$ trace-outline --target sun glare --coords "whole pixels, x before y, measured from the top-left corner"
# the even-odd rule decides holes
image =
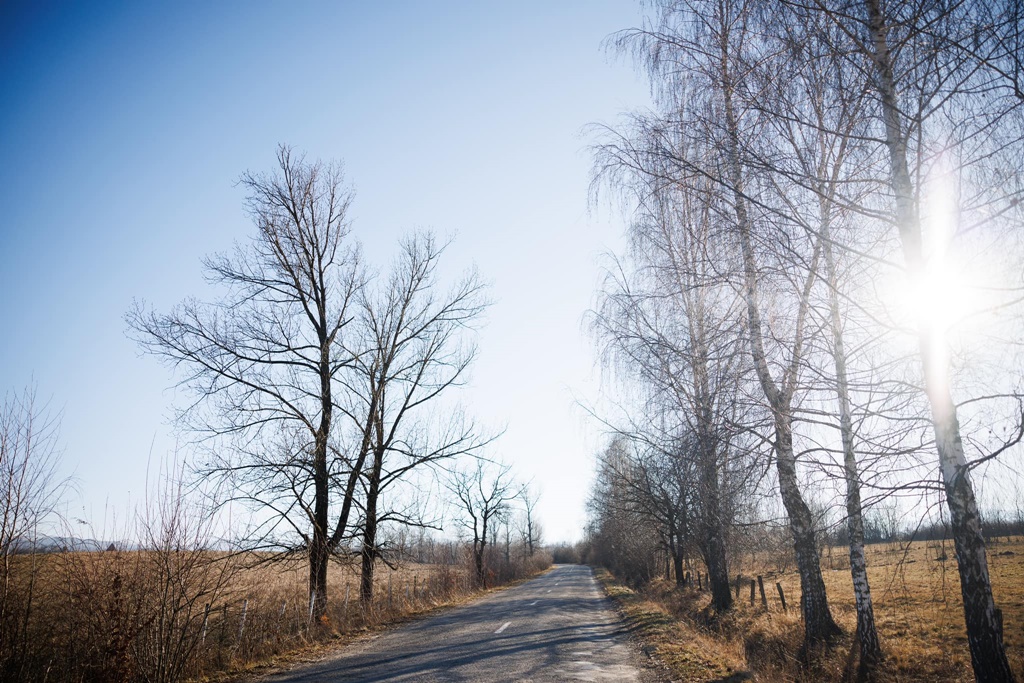
[[[944,163],[934,170],[926,186],[925,212],[922,216],[923,266],[918,272],[909,274],[906,296],[908,311],[916,327],[926,338],[931,363],[936,375],[931,380],[945,383],[949,361],[950,331],[969,311],[970,303],[969,288],[951,253],[951,247],[957,226],[958,216],[957,193],[951,169]]]

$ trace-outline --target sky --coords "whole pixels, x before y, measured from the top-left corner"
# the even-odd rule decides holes
[[[539,514],[548,541],[578,539],[600,433],[577,404],[595,402],[601,377],[583,321],[601,278],[602,254],[622,246],[622,218],[588,202],[593,124],[614,123],[623,112],[650,104],[649,89],[628,58],[605,51],[601,41],[613,32],[640,24],[640,9],[632,0],[489,2],[281,2],[69,3],[16,1],[0,3],[0,378],[4,393],[32,385],[61,417],[62,470],[76,478],[71,514],[95,522],[141,498],[151,462],[177,450],[169,415],[187,397],[172,388],[172,374],[126,337],[123,315],[136,298],[163,312],[189,295],[210,298],[199,260],[252,235],[237,180],[244,171],[271,171],[277,144],[287,143],[315,158],[342,160],[356,193],[353,230],[371,263],[387,265],[401,235],[417,227],[456,237],[444,261],[454,275],[475,263],[495,299],[478,340],[481,352],[464,399],[481,423],[506,428],[495,452],[542,491]]]

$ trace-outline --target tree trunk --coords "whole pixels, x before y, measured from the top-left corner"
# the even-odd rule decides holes
[[[383,453],[377,449],[374,454],[374,464],[367,491],[367,496],[361,558],[361,573],[360,598],[365,608],[371,604],[373,593],[373,582],[376,557],[377,508]]]
[[[326,614],[327,602],[327,570],[329,554],[328,538],[329,478],[327,462],[327,448],[332,416],[330,350],[330,345],[321,332],[320,389],[321,413],[319,427],[315,436],[314,451],[314,514],[313,527],[309,549],[309,592],[311,617],[318,620]]]
[[[993,600],[979,513],[965,458],[955,406],[950,393],[948,361],[942,349],[933,348],[937,342],[928,324],[922,324],[918,337],[926,390],[931,409],[939,461],[957,556],[967,636],[976,680],[997,683],[1015,681],[1006,656],[1001,629]],[[898,228],[906,264],[912,278],[923,271],[920,224],[913,190],[892,62],[886,36],[888,29],[879,0],[865,0],[871,35],[871,56],[875,73],[874,83],[879,95],[890,163],[890,184],[895,197]]]
[[[309,584],[310,618],[317,621],[326,613],[327,599],[327,580],[328,554],[325,534],[321,533],[315,530],[309,550]]]
[[[728,30],[723,30],[720,38],[721,68],[720,79],[728,144],[725,149],[728,178],[732,191],[744,273],[743,295],[746,306],[749,340],[753,362],[764,393],[774,413],[776,434],[775,449],[780,489],[794,539],[797,564],[801,579],[801,605],[805,630],[805,645],[831,638],[841,632],[831,615],[821,572],[811,514],[799,490],[793,451],[791,415],[792,387],[785,383],[780,387],[771,376],[764,348],[762,322],[758,301],[758,273],[751,233],[751,221],[747,210],[743,166],[740,156],[739,128],[733,100],[733,84],[730,69],[730,48]],[[805,291],[798,317],[797,341],[794,346],[791,370],[795,373],[800,351],[801,326],[809,292]],[[795,376],[787,380],[795,385]]]
[[[482,541],[475,545],[474,552],[474,560],[477,584],[481,587],[486,588],[486,579],[484,567],[484,562],[485,542]]]
[[[930,393],[938,452],[958,563],[965,620],[973,667],[977,681],[1013,681],[1014,677],[1006,657],[1000,621],[997,616],[988,571],[985,543],[981,528],[980,517],[964,456],[955,409],[948,392],[937,392],[932,386]]]
[[[864,540],[864,531],[858,469],[853,440],[853,432],[845,374],[845,361],[840,340],[836,348],[837,369],[842,368],[839,372],[840,425],[844,454],[844,466],[847,489],[846,500],[850,563],[857,615],[857,636],[860,654],[860,669],[864,672],[870,671],[882,657],[882,653],[874,619],[872,599],[867,573]]]
[[[371,604],[373,596],[373,587],[375,563],[375,559],[376,555],[373,547],[375,532],[375,528],[372,531],[368,529],[364,530],[363,546],[361,554],[360,600],[365,609]],[[366,527],[375,527],[375,524],[367,520]]]
[[[725,550],[724,527],[722,523],[717,462],[715,454],[704,453],[703,472],[705,528],[706,536],[706,560],[713,605],[716,611],[723,612],[731,608],[733,601],[729,580],[727,559]]]
[[[792,397],[788,387],[780,388],[771,377],[764,348],[761,314],[758,305],[758,273],[753,251],[750,222],[745,199],[742,166],[740,161],[738,132],[727,75],[724,75],[724,104],[730,144],[727,154],[745,277],[743,294],[746,304],[749,340],[754,366],[766,397],[774,413],[776,438],[775,443],[776,461],[781,494],[794,538],[795,554],[801,581],[801,608],[804,620],[805,645],[830,639],[842,632],[831,615],[821,572],[812,517],[799,489],[792,443],[791,404]],[[795,347],[794,356],[800,352]],[[806,306],[806,299],[799,304]]]
[[[672,566],[675,576],[675,584],[679,587],[684,587],[685,583],[683,567],[683,561],[682,552],[677,545],[672,552]]]
[[[874,618],[872,598],[866,568],[866,558],[864,544],[864,531],[858,467],[856,456],[841,312],[839,307],[838,280],[832,248],[829,217],[823,213],[822,230],[822,249],[825,260],[833,343],[833,354],[836,370],[836,386],[840,417],[840,430],[844,456],[844,468],[846,483],[846,501],[850,564],[857,616],[857,640],[859,644],[859,670],[865,675],[870,672],[881,658],[882,654]]]
[[[777,465],[781,495],[789,518],[790,527],[794,537],[794,547],[801,584],[801,609],[804,620],[805,634],[805,645],[827,640],[841,633],[830,612],[826,591],[821,572],[812,515],[802,496],[798,487],[792,441],[791,425],[788,416],[776,414],[775,420]]]

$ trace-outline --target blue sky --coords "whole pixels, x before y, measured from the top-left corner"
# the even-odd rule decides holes
[[[32,382],[63,414],[64,465],[80,482],[75,514],[95,519],[142,493],[151,445],[158,456],[175,448],[167,420],[176,397],[168,372],[127,340],[122,316],[135,297],[165,310],[188,295],[206,295],[199,259],[251,234],[236,181],[241,172],[272,170],[277,143],[288,143],[314,157],[342,159],[356,191],[354,230],[370,261],[386,265],[401,233],[420,226],[457,236],[446,261],[454,273],[474,263],[493,285],[494,304],[480,339],[481,355],[467,399],[484,423],[508,425],[498,451],[544,490],[540,513],[550,539],[578,536],[597,438],[572,399],[594,395],[598,376],[581,322],[599,280],[600,254],[620,244],[621,223],[607,211],[588,211],[590,122],[613,122],[622,111],[649,103],[648,89],[627,59],[606,54],[600,43],[611,32],[639,24],[640,8],[629,0],[573,2],[285,3],[5,3],[0,6],[0,237],[0,387],[12,391]]]

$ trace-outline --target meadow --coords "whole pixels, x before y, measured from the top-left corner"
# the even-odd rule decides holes
[[[739,558],[739,596],[732,614],[716,617],[709,608],[710,595],[694,585],[681,590],[662,578],[638,592],[623,585],[606,572],[600,573],[603,582],[645,647],[666,670],[668,677],[690,681],[836,681],[855,680],[853,635],[856,621],[848,563],[844,548],[827,548],[821,557],[832,613],[845,632],[834,645],[801,657],[802,629],[799,610],[799,576],[785,553],[760,553]],[[974,682],[964,626],[957,565],[951,541],[918,541],[909,543],[883,543],[868,545],[868,565],[876,622],[885,656],[877,676],[880,682]],[[1004,639],[1015,674],[1024,679],[1024,537],[992,538],[987,550],[995,601],[1002,612]],[[788,608],[784,611],[776,584],[781,585]],[[755,582],[761,575],[767,607]],[[752,603],[750,585],[753,580],[756,587]]]
[[[376,565],[374,599],[364,608],[359,599],[358,565],[333,563],[328,578],[329,601],[327,613],[319,620],[310,620],[306,567],[301,561],[273,563],[268,555],[175,551],[106,551],[13,555],[5,606],[0,680],[95,681],[133,681],[232,680],[342,645],[347,639],[439,607],[463,601],[483,590],[473,582],[469,563],[460,558],[453,564],[429,564],[407,561],[391,566],[382,562]],[[496,557],[493,586],[540,569],[550,561],[540,552],[535,558],[503,571]]]

